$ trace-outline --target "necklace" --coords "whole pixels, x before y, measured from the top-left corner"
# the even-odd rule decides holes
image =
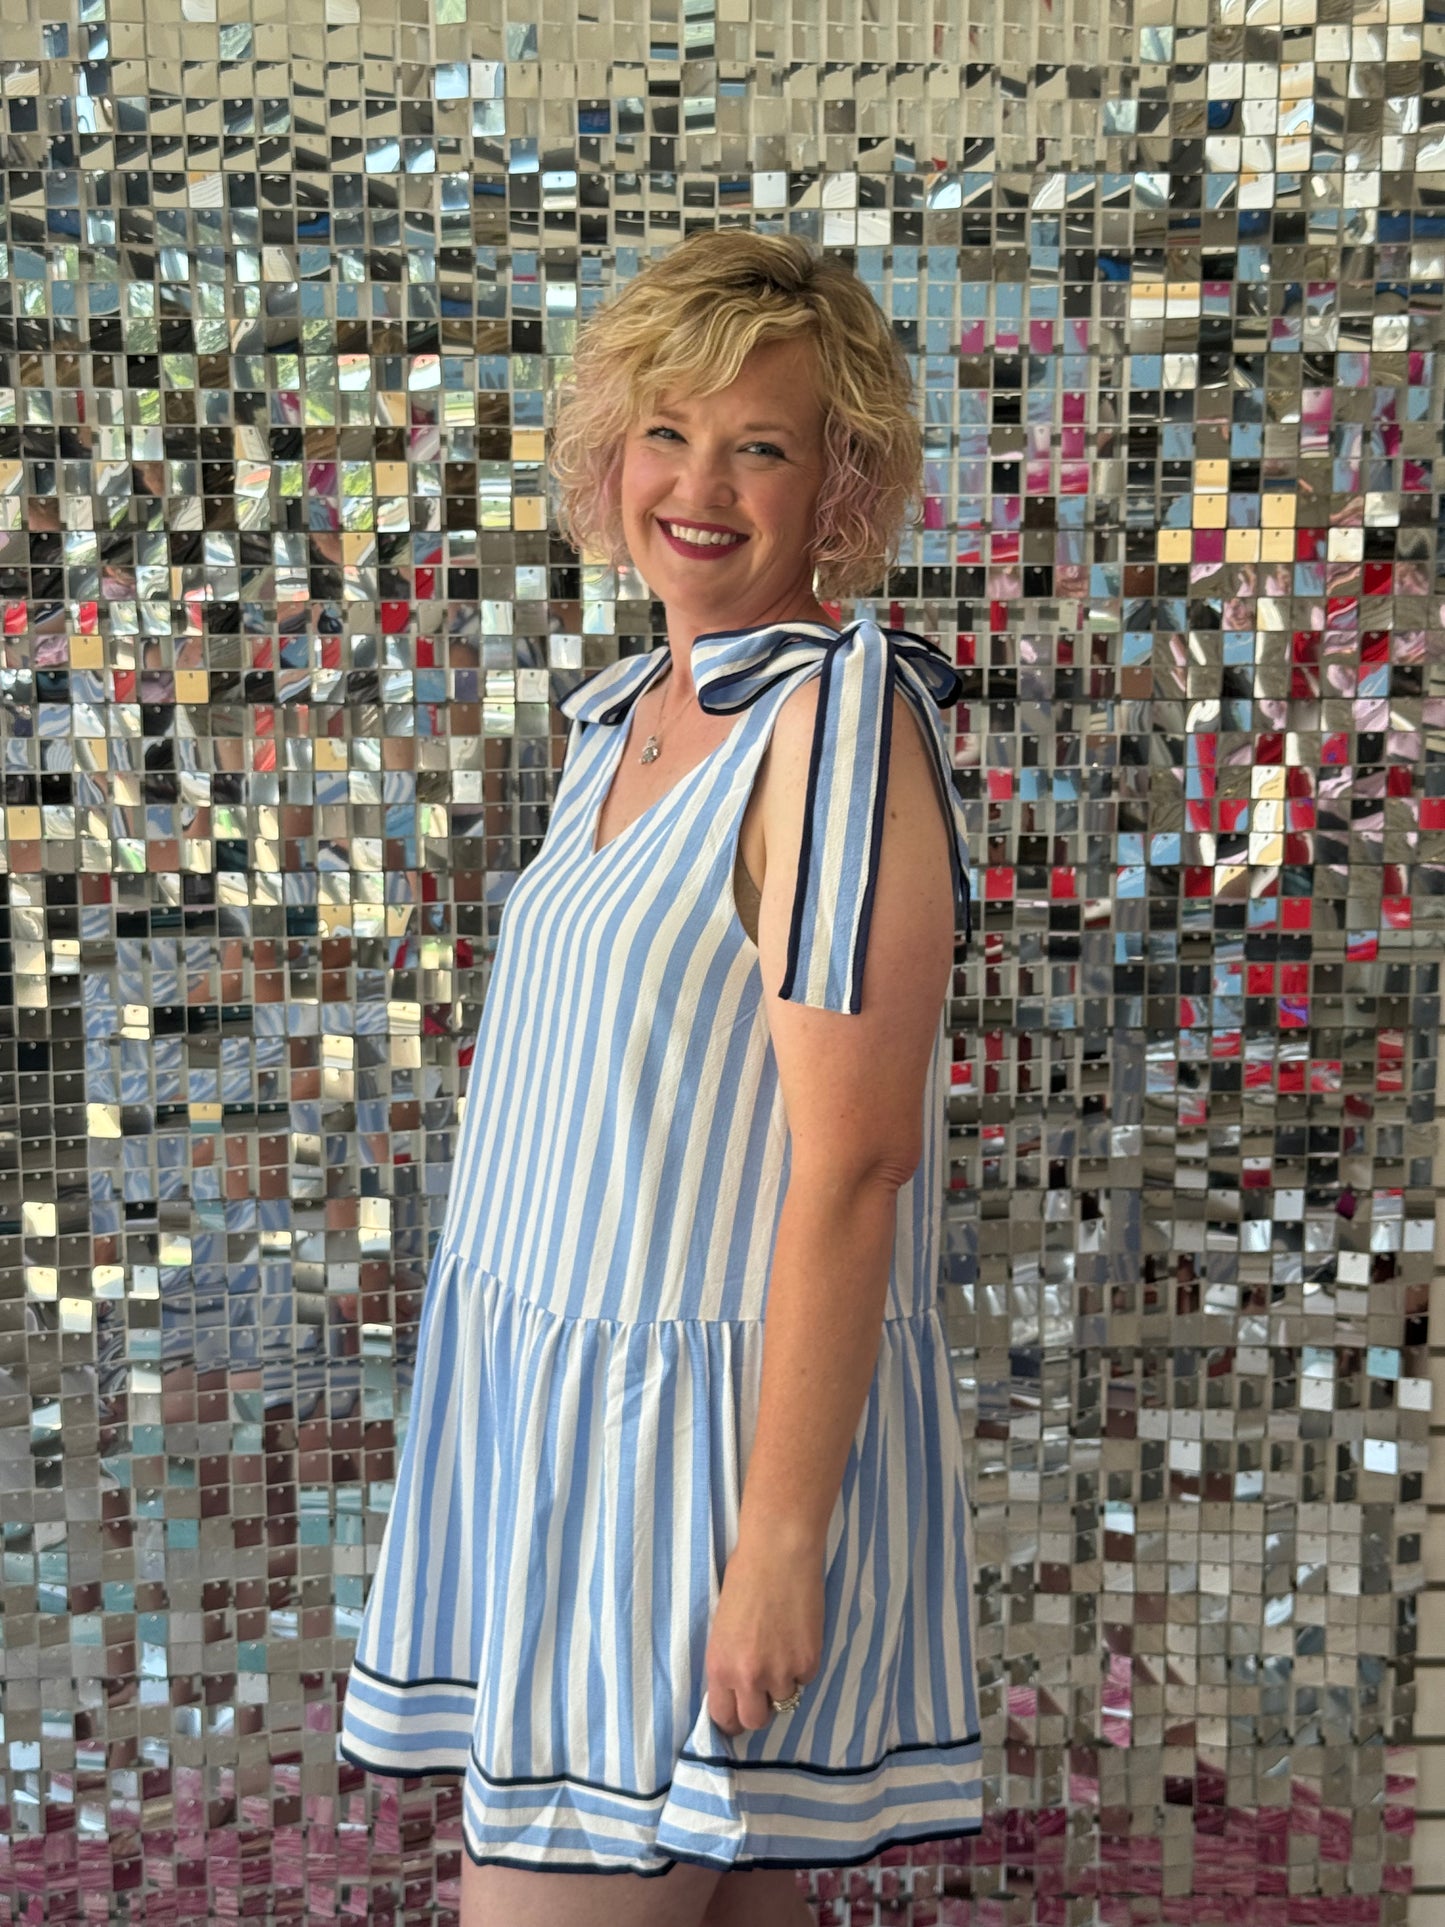
[[[661,743],[660,732],[663,721],[663,714],[659,713],[658,729],[650,734],[639,756],[639,761],[644,764],[648,764],[655,760],[660,751]],[[665,712],[666,692],[664,692],[663,708]],[[693,700],[697,692],[694,690]]]

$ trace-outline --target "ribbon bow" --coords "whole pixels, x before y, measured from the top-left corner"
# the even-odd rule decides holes
[[[882,840],[893,695],[899,689],[920,719],[952,834],[949,841],[955,898],[967,936],[971,936],[971,890],[962,800],[953,784],[951,756],[939,715],[961,696],[961,678],[942,653],[925,638],[862,618],[838,632],[816,622],[791,622],[697,637],[690,660],[700,707],[712,714],[737,714],[778,683],[810,670],[820,675],[802,840],[781,999],[857,1014],[861,1007],[862,979]],[[665,649],[615,663],[562,701],[563,712],[586,721],[619,722],[666,661]]]

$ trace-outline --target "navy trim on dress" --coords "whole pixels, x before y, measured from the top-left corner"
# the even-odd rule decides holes
[[[477,1692],[479,1681],[447,1676],[433,1676],[404,1679],[397,1679],[365,1664],[360,1659],[353,1659],[352,1664],[356,1671],[386,1686],[404,1690],[438,1686],[450,1686]]]
[[[982,1734],[976,1733],[971,1736],[951,1741],[923,1741],[904,1743],[889,1749],[873,1763],[858,1767],[831,1766],[793,1759],[739,1759],[728,1756],[701,1756],[683,1749],[678,1758],[694,1763],[736,1769],[779,1770],[795,1770],[830,1776],[861,1775],[877,1771],[889,1760],[897,1755],[914,1751],[946,1751],[978,1744]]]
[[[343,1759],[364,1771],[383,1777],[402,1779],[425,1778],[440,1774],[464,1777],[466,1768],[449,1765],[425,1766],[399,1768],[375,1765],[356,1756],[344,1743],[338,1743],[338,1752]]]

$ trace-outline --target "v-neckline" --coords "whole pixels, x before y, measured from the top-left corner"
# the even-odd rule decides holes
[[[598,861],[638,826],[671,799],[692,777],[732,744],[745,719],[746,712],[738,716],[728,734],[698,762],[691,766],[664,791],[618,831],[600,848],[596,847],[597,831],[632,733],[636,705],[634,700],[622,722],[616,726],[621,749],[612,752],[612,761],[606,766],[599,800],[590,817],[586,855],[587,861]],[[638,692],[638,697],[654,684],[655,678],[649,678]],[[672,675],[670,663],[665,674]]]

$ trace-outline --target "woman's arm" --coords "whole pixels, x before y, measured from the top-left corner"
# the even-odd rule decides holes
[[[782,1000],[765,989],[767,1015],[791,1139],[790,1171],[769,1278],[759,1414],[744,1481],[737,1542],[727,1569],[708,1651],[712,1717],[730,1733],[763,1726],[773,1716],[767,1702],[809,1677],[821,1658],[823,1555],[830,1521],[876,1363],[895,1233],[897,1193],[920,1157],[925,1079],[952,970],[954,913],[947,826],[917,720],[900,695],[892,716],[886,810],[859,1012],[853,1015]],[[766,855],[758,939],[764,986],[782,983],[801,841],[817,687],[813,678],[783,703],[759,780]]]

